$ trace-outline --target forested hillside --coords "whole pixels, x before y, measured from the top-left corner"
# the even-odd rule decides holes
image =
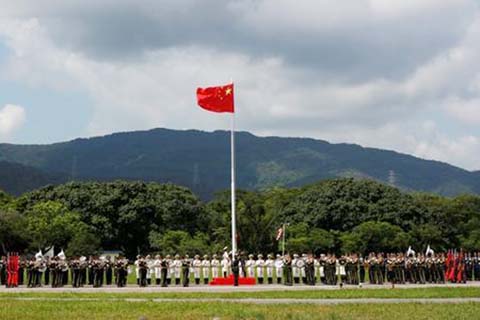
[[[0,144],[0,160],[9,161],[36,168],[50,175],[63,177],[63,181],[111,181],[117,179],[151,181],[162,183],[168,182],[188,187],[205,200],[212,199],[215,192],[230,188],[230,142],[229,133],[224,131],[206,132],[192,130],[182,131],[163,129],[154,130],[122,133],[49,145],[22,145]],[[396,152],[362,147],[349,144],[331,144],[326,141],[302,138],[258,137],[246,132],[238,132],[237,137],[237,183],[240,188],[253,191],[260,191],[275,187],[297,187],[316,182],[322,179],[343,177],[368,178],[387,183],[405,190],[427,191],[444,195],[456,195],[466,193],[480,193],[480,180],[479,173],[470,172],[444,163],[429,161]],[[17,195],[32,188],[26,180],[2,180],[0,166],[0,184],[4,189]],[[59,183],[54,179],[46,179],[50,183]]]

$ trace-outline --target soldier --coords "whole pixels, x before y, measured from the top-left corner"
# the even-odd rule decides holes
[[[217,259],[217,255],[215,254],[213,254],[211,263],[212,273],[212,277],[214,278],[218,278],[219,276],[220,261]]]
[[[263,284],[264,276],[264,270],[265,262],[262,254],[260,254],[257,256],[257,260],[255,263],[257,274],[257,279],[259,283],[259,284]]]
[[[175,267],[173,265],[173,260],[172,260],[170,255],[167,255],[165,261],[166,259],[166,265],[168,266],[167,271],[167,284],[170,285],[171,285],[172,281],[171,279],[174,274]]]
[[[146,277],[148,286],[149,285],[151,285],[152,281],[152,277],[154,273],[154,269],[153,264],[154,266],[154,261],[150,255],[147,255],[145,259],[146,263],[147,270]]]
[[[59,267],[59,258],[57,257],[52,257],[49,261],[47,266],[46,273],[50,273],[51,287],[54,288],[59,287],[59,283],[61,283],[60,279],[59,281],[60,276]]]
[[[246,262],[247,260],[245,251],[242,251],[239,258],[240,262],[240,269],[242,278],[247,276],[246,266]]]
[[[111,285],[112,283],[113,274],[111,257],[109,254],[107,257],[106,255],[106,259],[104,262],[104,266],[106,282],[106,285]]]
[[[83,256],[79,258],[80,264],[80,276],[81,286],[83,287],[87,282],[87,273],[88,267],[89,261],[88,263],[87,257]]]
[[[327,283],[326,278],[326,274],[325,270],[326,264],[326,258],[325,254],[321,254],[318,260],[319,264],[319,275],[321,283],[325,284]]]
[[[137,285],[140,285],[140,269],[139,265],[141,257],[142,256],[138,255],[137,254],[136,259],[134,262],[135,268],[135,272]]]
[[[360,284],[359,273],[359,258],[357,254],[353,254],[351,259],[352,263],[352,283],[350,283],[354,285],[358,285]]]
[[[339,276],[341,283],[344,283],[346,279],[346,257],[342,255],[339,259],[337,259],[336,267],[337,273],[337,279]]]
[[[183,283],[183,287],[188,287],[189,285],[189,275],[191,264],[188,254],[187,256],[186,254],[183,260],[181,260],[182,276]]]
[[[385,261],[382,253],[379,253],[377,256],[378,265],[377,266],[377,283],[381,285],[383,284],[385,276],[384,274],[385,266]]]
[[[154,272],[156,284],[158,286],[161,284],[162,274],[161,275],[162,265],[162,258],[160,255],[156,255],[155,258],[153,265]]]
[[[195,255],[192,264],[195,282],[196,286],[200,284],[200,281],[202,262],[199,255]]]
[[[366,270],[368,270],[368,262],[367,260],[363,255],[359,256],[358,264],[359,272],[359,284],[362,285],[366,282],[365,281]]]
[[[315,259],[314,259],[312,254],[308,254],[305,262],[305,266],[306,284],[309,285],[314,286],[315,284]]]
[[[182,265],[182,260],[180,260],[180,255],[176,254],[173,261],[173,268],[175,280],[175,285],[180,285]]]
[[[1,256],[0,263],[0,285],[6,285],[7,281],[7,260],[5,256]]]
[[[117,287],[125,287],[127,282],[128,268],[128,260],[119,255],[115,261],[114,268],[115,266],[115,273],[116,283]]]
[[[436,270],[436,266],[434,253],[432,249],[428,245],[425,256],[425,274],[426,282],[431,283],[435,283],[437,282],[436,275],[437,274]]]
[[[300,273],[302,281],[303,284],[307,284],[307,280],[306,271],[305,267],[307,258],[307,254],[302,254],[301,258],[299,259],[303,261],[299,264],[304,266],[300,267]]]
[[[280,254],[277,254],[275,262],[275,273],[277,281],[277,284],[281,284],[282,282],[283,270],[283,266],[284,262]]]
[[[148,269],[147,260],[142,257],[141,256],[138,260],[139,280],[139,286],[142,287],[146,287],[147,285],[147,277]]]
[[[346,281],[345,282],[350,285],[354,284],[354,279],[353,270],[354,266],[353,259],[353,255],[350,254],[345,257],[346,261],[345,266],[346,277]]]
[[[94,283],[94,279],[93,262],[94,258],[93,256],[89,256],[87,268],[88,281],[88,285],[92,285],[92,287]]]
[[[294,254],[293,256],[292,265],[292,274],[295,285],[300,283],[300,270],[298,266],[299,256],[298,254]]]
[[[161,271],[162,287],[167,287],[170,283],[170,279],[168,275],[169,271],[169,263],[171,263],[171,259],[167,258],[169,257],[168,254],[166,259],[161,259],[161,257],[160,256],[161,262]]]
[[[249,254],[249,258],[246,262],[247,276],[251,278],[254,278],[255,276],[255,263],[254,256],[253,254]]]
[[[417,271],[420,283],[421,284],[425,284],[426,282],[425,272],[426,268],[425,256],[423,254],[419,253],[417,259]]]
[[[387,274],[387,282],[388,280],[391,284],[392,282],[392,286],[397,283],[395,272],[396,257],[395,255],[390,253],[391,254],[387,254],[386,264]]]
[[[32,286],[33,288],[33,268],[35,261],[36,260],[32,257],[31,259],[26,262],[26,266],[27,282],[27,287],[31,288]]]
[[[223,257],[221,263],[223,277],[225,278],[229,276],[228,275],[230,268],[230,260],[227,252],[227,255],[226,256],[224,252]]]
[[[395,270],[395,276],[397,280],[397,282],[401,284],[405,284],[405,259],[403,253],[398,253],[396,259],[394,270]]]
[[[292,272],[292,264],[293,262],[290,255],[288,254],[287,253],[283,262],[283,268],[285,275],[285,280],[284,284],[287,286],[291,286],[293,285]]]
[[[319,280],[320,278],[320,264],[319,259],[317,259],[314,257],[313,256],[314,262],[314,282],[317,283],[317,276]]]
[[[435,262],[437,266],[436,268],[438,283],[445,283],[445,276],[446,268],[445,257],[444,253],[442,253],[436,257]]]
[[[334,253],[333,255],[329,254],[327,257],[326,261],[325,272],[327,285],[336,285],[337,283],[336,269],[337,259]]]
[[[269,254],[267,255],[267,259],[265,262],[266,272],[268,284],[273,284],[273,270],[275,265],[275,261],[273,258],[273,254]]]
[[[71,260],[69,264],[70,264],[70,269],[72,273],[72,287],[75,288],[81,287],[80,286],[80,262],[78,257],[76,256],[74,256]]]
[[[20,260],[19,264],[18,277],[18,283],[19,285],[23,285],[24,283],[24,277],[26,266],[26,262],[24,258],[22,257]]]
[[[480,254],[477,252],[474,253],[473,264],[474,280],[479,281],[480,279]]]
[[[203,279],[204,285],[207,285],[209,283],[210,273],[211,263],[209,259],[208,255],[204,255],[203,258],[202,265],[202,269]]]
[[[41,287],[41,279],[42,273],[46,271],[46,265],[42,255],[41,251],[35,255],[35,258],[33,268],[33,287]]]
[[[59,286],[62,287],[68,284],[69,265],[65,254],[63,250],[58,254],[59,260],[59,266],[58,264],[59,270],[59,282],[60,280]]]
[[[103,260],[98,258],[94,258],[92,262],[92,267],[94,280],[93,283],[93,287],[97,288],[102,286],[103,284],[104,269],[104,265]]]
[[[465,257],[465,268],[466,278],[464,279],[468,280],[473,281],[473,258],[471,253],[467,253]]]
[[[239,284],[240,263],[240,261],[238,255],[233,259],[232,264],[232,272],[234,279],[234,286],[238,286]]]

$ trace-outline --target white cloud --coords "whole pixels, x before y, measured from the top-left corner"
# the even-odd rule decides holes
[[[0,110],[0,137],[6,137],[8,136],[23,125],[25,121],[26,117],[26,113],[23,107],[11,104],[7,104],[2,108]]]
[[[231,24],[238,28],[236,36],[242,39],[224,46],[229,40],[221,38],[218,44],[185,42],[144,45],[133,59],[111,59],[94,55],[84,48],[96,42],[67,45],[61,41],[49,18],[52,13],[32,19],[36,12],[30,5],[17,12],[17,19],[0,18],[0,37],[13,52],[5,65],[0,66],[2,77],[37,87],[81,91],[93,102],[93,116],[86,132],[90,135],[153,127],[213,129],[228,127],[229,121],[224,117],[204,112],[195,105],[194,91],[197,86],[218,84],[235,79],[239,128],[261,134],[308,136],[339,142],[355,142],[363,145],[397,150],[426,158],[442,160],[471,169],[479,169],[476,161],[480,156],[478,134],[463,131],[454,133],[437,125],[434,113],[442,114],[462,123],[478,124],[480,93],[480,11],[464,13],[465,8],[472,8],[471,1],[446,1],[439,5],[437,1],[393,1],[387,7],[384,1],[359,1],[347,6],[333,4],[328,0],[301,2],[292,7],[289,1],[246,1],[228,2],[227,11],[237,13]],[[326,39],[331,39],[331,56],[324,56],[318,46]],[[78,34],[88,34],[88,26],[82,25]],[[168,19],[156,11],[152,10],[155,19]],[[249,41],[257,41],[259,49],[249,46]],[[426,110],[433,115],[427,119],[421,117]],[[311,55],[307,51],[309,44],[315,46]],[[80,23],[73,14],[74,25]],[[187,38],[193,35],[179,34]],[[83,8],[77,3],[75,8]]]

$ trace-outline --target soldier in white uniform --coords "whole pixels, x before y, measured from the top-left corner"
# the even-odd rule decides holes
[[[180,255],[176,254],[178,255],[175,255],[175,259],[173,261],[173,268],[175,280],[175,285],[180,285],[181,279],[182,260],[180,259]]]
[[[303,260],[304,263],[302,268],[300,268],[301,277],[302,279],[302,283],[305,284],[307,283],[306,271],[305,266],[307,258],[307,254],[302,254],[302,257],[299,259]]]
[[[251,278],[255,277],[255,273],[254,268],[255,264],[255,260],[253,259],[254,255],[252,254],[251,254],[248,256],[249,258],[250,259],[246,261],[247,275],[247,276]]]
[[[273,284],[273,271],[275,263],[274,259],[273,261],[273,256],[274,255],[270,254],[267,256],[267,260],[265,261],[266,273],[268,284]]]
[[[222,274],[224,278],[228,277],[230,269],[230,260],[227,252],[227,255],[224,254],[221,263],[222,270]]]
[[[147,254],[145,261],[146,259],[147,269],[147,273],[146,277],[148,285],[151,285],[152,281],[152,276],[154,273],[154,269],[153,264],[154,266],[154,261],[149,254],[148,256]]]
[[[293,257],[294,257],[292,261],[292,274],[294,281],[295,284],[299,284],[300,280],[300,269],[298,265],[298,263],[300,259],[298,254],[294,254]]]
[[[212,257],[211,263],[212,273],[212,277],[214,278],[218,278],[219,276],[219,272],[220,262],[217,258],[217,256],[215,253]]]
[[[196,286],[197,285],[201,284],[200,283],[201,272],[202,262],[199,255],[195,255],[192,264],[193,272]]]
[[[135,271],[136,277],[137,285],[140,285],[140,275],[139,264],[141,256],[137,254],[136,259],[134,262],[135,267]]]
[[[275,271],[277,282],[277,284],[281,284],[282,283],[283,271],[283,259],[281,255],[279,254],[277,254],[275,262]]]
[[[263,284],[264,278],[264,271],[265,261],[262,254],[260,254],[257,256],[257,260],[255,264],[257,273],[257,277],[259,284]]]
[[[209,259],[208,255],[204,255],[202,263],[202,271],[204,284],[206,285],[209,283],[210,273],[211,264]]]
[[[156,283],[156,285],[160,285],[161,281],[161,272],[162,258],[160,255],[156,255],[153,263],[153,267]]]

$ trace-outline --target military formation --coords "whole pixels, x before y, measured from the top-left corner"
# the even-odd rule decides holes
[[[361,285],[366,282],[373,284],[382,284],[386,282],[394,284],[439,284],[448,282],[461,283],[474,280],[480,280],[480,253],[467,253],[452,251],[445,253],[435,253],[429,247],[425,253],[415,253],[410,247],[406,253],[371,253],[366,256],[351,254],[337,256],[333,254],[322,254],[316,257],[312,254],[285,254],[285,256],[271,254],[264,256],[241,253],[233,260],[226,250],[221,256],[195,255],[192,259],[187,255],[155,255],[137,256],[133,262],[121,256],[113,258],[109,256],[75,257],[67,259],[63,251],[53,257],[45,257],[39,252],[28,260],[20,259],[18,278],[19,285],[24,285],[31,288],[44,286],[59,287],[70,285],[75,288],[87,286],[98,287],[114,285],[121,287],[126,286],[129,273],[135,275],[137,285],[141,287],[154,286],[166,287],[171,286],[208,285],[213,278],[235,276],[254,278],[257,284],[312,285]],[[6,284],[6,260],[4,256],[0,261],[0,284]]]

